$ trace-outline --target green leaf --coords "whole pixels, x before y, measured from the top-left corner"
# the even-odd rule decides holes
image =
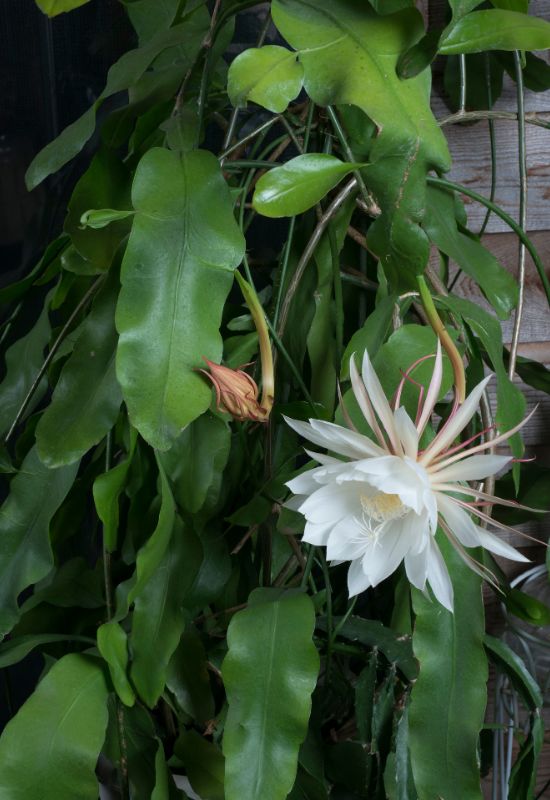
[[[408,81],[401,81],[395,71],[400,54],[415,44],[424,34],[423,18],[415,8],[408,8],[387,16],[379,16],[365,4],[344,0],[274,0],[272,7],[274,21],[282,35],[298,51],[304,68],[304,87],[313,101],[320,105],[355,105],[367,114],[378,129],[369,156],[370,165],[362,173],[382,212],[369,229],[369,243],[394,284],[412,285],[416,274],[424,269],[429,253],[427,238],[418,225],[423,215],[426,173],[432,168],[439,172],[449,170],[450,158],[446,142],[429,107],[431,75],[429,69]]]
[[[355,714],[359,736],[364,744],[370,744],[372,736],[372,718],[376,686],[378,653],[374,649],[369,656],[367,664],[360,674],[355,689]]]
[[[77,251],[100,271],[107,270],[110,266],[116,251],[130,227],[129,221],[123,221],[133,212],[119,209],[127,209],[130,205],[130,175],[128,169],[112,151],[102,148],[94,157],[87,170],[77,183],[68,205],[68,213],[63,229],[69,234]],[[98,208],[104,211],[89,211]],[[118,220],[117,224],[108,224]]]
[[[117,221],[123,220],[133,215],[134,211],[128,211],[109,209],[89,209],[82,214],[80,218],[81,227],[88,227],[94,229],[102,229]]]
[[[161,30],[150,40],[141,47],[127,52],[110,68],[105,88],[92,107],[68,127],[53,141],[48,144],[33,160],[26,173],[26,181],[29,192],[46,178],[57,171],[77,155],[94,133],[96,121],[96,112],[107,98],[119,92],[124,91],[136,84],[159,54],[168,48],[180,46],[181,59],[178,65],[181,75],[192,64],[202,41],[204,20],[193,14],[183,22],[167,30]]]
[[[214,717],[215,710],[208,672],[205,649],[197,632],[193,626],[189,626],[182,636],[179,644],[172,657],[168,666],[166,681],[167,687],[174,695],[179,706],[188,714],[199,723],[204,724]]]
[[[189,780],[193,789],[202,800],[230,800],[224,787],[224,756],[217,746],[203,738],[197,732],[192,730],[187,731],[183,730],[174,745],[174,752],[184,764]]]
[[[529,5],[529,0],[491,0],[493,6],[497,8],[510,10],[527,14]]]
[[[422,39],[401,55],[397,64],[397,73],[401,79],[409,79],[419,74],[430,65],[437,55],[440,35],[440,30],[434,30],[426,33]]]
[[[529,16],[520,12],[497,9],[490,9],[473,12],[465,16],[443,33],[440,41],[439,52],[445,55],[481,52],[489,50],[535,50],[550,48],[550,22],[537,17]]]
[[[395,664],[408,680],[413,680],[419,671],[413,655],[410,636],[400,636],[377,620],[366,619],[352,615],[345,623],[339,631],[339,636],[350,641],[357,641],[364,645],[378,649],[391,664]],[[321,617],[317,621],[317,627],[326,631],[326,619]],[[335,627],[340,622],[339,618],[335,617],[333,621]]]
[[[78,468],[78,463],[56,469],[48,469],[39,459],[34,446],[24,460],[20,471],[13,479],[10,486],[10,493],[0,510],[0,633],[7,633],[16,622],[19,615],[17,599],[21,592],[47,575],[54,565],[49,537],[49,525],[52,517],[64,500],[75,479]]]
[[[0,304],[7,304],[16,301],[25,294],[34,283],[41,284],[48,282],[59,272],[60,266],[60,257],[69,244],[70,240],[66,235],[63,234],[52,241],[46,248],[42,257],[38,262],[28,273],[25,277],[0,289]]]
[[[495,52],[473,53],[465,56],[466,76],[466,97],[465,108],[469,111],[491,109],[502,94],[504,69],[501,63],[501,57],[507,54],[501,51]],[[461,100],[461,72],[459,56],[450,56],[446,58],[444,77],[444,87],[447,105],[454,112],[459,111]],[[487,78],[487,67],[489,71],[489,82]]]
[[[516,282],[512,276],[480,242],[461,233],[458,229],[454,213],[454,198],[452,194],[438,188],[428,187],[426,215],[422,226],[434,244],[457,263],[464,272],[475,280],[501,319],[506,319],[517,303],[519,290]]]
[[[466,15],[479,5],[480,5],[483,0],[449,0],[449,4],[451,7],[453,15],[453,19],[458,19]]]
[[[231,432],[227,422],[212,414],[206,413],[188,425],[169,451],[160,456],[172,484],[175,499],[183,510],[191,514],[197,514],[209,499],[216,501],[220,491],[223,471],[228,460],[231,441]]]
[[[139,695],[149,707],[154,707],[163,691],[166,681],[169,662],[180,640],[186,621],[183,606],[201,562],[190,559],[184,536],[183,524],[176,524],[173,536],[162,559],[152,576],[135,597],[130,645],[133,656],[130,675]]]
[[[108,689],[103,671],[97,660],[71,653],[55,663],[30,697],[6,727],[0,739],[0,797],[12,800],[28,800],[35,797],[44,800],[59,800],[77,797],[81,800],[97,800],[98,788],[95,767],[104,740],[107,721],[107,704]]]
[[[543,699],[539,686],[528,670],[523,661],[505,642],[485,633],[484,643],[490,658],[500,671],[504,672],[529,709],[534,710],[542,707]]]
[[[439,543],[451,575],[454,589],[454,613],[449,612],[438,603],[427,598],[418,590],[413,589],[413,603],[416,619],[413,640],[414,653],[420,664],[420,674],[412,690],[409,718],[409,741],[414,779],[420,798],[481,798],[477,753],[479,732],[483,724],[486,701],[487,662],[483,648],[484,616],[480,579],[463,561],[446,539],[440,539]],[[443,709],[445,713],[434,713],[438,709]]]
[[[133,27],[138,35],[140,43],[151,38],[160,30],[168,29],[173,23],[181,5],[180,0],[136,0],[122,0]]]
[[[47,603],[64,608],[80,607],[90,609],[103,607],[105,602],[104,595],[104,577],[98,565],[92,571],[82,557],[75,557],[65,562],[36,585],[32,595],[23,603],[22,610],[24,614],[40,603]]]
[[[162,562],[170,542],[176,520],[176,512],[174,500],[166,474],[157,455],[157,463],[160,475],[161,493],[161,504],[157,524],[153,532],[139,551],[136,558],[136,570],[133,576],[123,584],[120,584],[117,590],[117,619],[125,618],[129,607],[135,599],[143,590]]]
[[[118,464],[110,470],[98,476],[95,480],[93,486],[93,496],[97,514],[103,525],[103,540],[108,553],[117,550],[118,540],[119,514],[119,499],[126,482],[131,464],[134,456],[137,439],[137,433],[134,428],[130,428],[130,448],[127,459]]]
[[[89,2],[89,0],[35,0],[38,6],[42,12],[50,17],[53,17],[61,13],[68,12],[73,10]]]
[[[233,106],[243,106],[250,100],[273,112],[278,113],[285,111],[289,103],[297,97],[301,90],[303,82],[303,68],[296,53],[280,46],[268,45],[258,48],[250,48],[238,55],[229,68],[228,77],[228,94]]]
[[[121,392],[115,375],[115,357],[117,337],[114,322],[115,309],[118,295],[118,282],[115,270],[100,291],[89,314],[83,324],[72,354],[63,367],[50,404],[42,416],[36,430],[37,447],[41,459],[47,466],[54,467],[72,463],[79,459],[111,430],[117,418],[122,400]]]
[[[222,352],[222,342],[219,330],[224,303],[232,283],[234,270],[244,254],[244,240],[234,220],[229,193],[216,158],[206,151],[193,151],[178,155],[169,151],[156,148],[149,150],[138,165],[132,189],[132,200],[137,211],[122,266],[122,285],[116,318],[120,338],[117,359],[117,373],[132,422],[146,440],[158,449],[166,450],[174,443],[183,428],[207,409],[211,400],[211,389],[196,371],[204,356],[218,363]]]
[[[510,774],[509,785],[509,798],[538,798],[535,794],[535,787],[537,779],[539,759],[544,743],[544,723],[539,713],[531,719],[529,734],[522,744],[515,763]]]
[[[311,323],[307,337],[307,345],[312,374],[311,383],[311,395],[315,401],[321,403],[332,418],[336,393],[337,372],[336,367],[336,346],[334,296],[334,268],[329,235],[328,230],[323,236],[315,251],[314,257],[317,269],[317,286],[314,294],[315,300],[315,314]],[[333,220],[332,225],[338,253],[342,250],[346,237],[346,232],[355,208],[355,198],[350,197]]]
[[[135,704],[135,695],[127,676],[128,660],[128,652],[127,635],[121,626],[116,622],[109,622],[100,626],[97,631],[97,644],[99,651],[108,665],[113,684],[118,695],[124,704],[130,707]]]
[[[233,616],[228,631],[229,651],[221,667],[229,706],[224,733],[223,749],[226,760],[225,779],[225,800],[239,800],[245,796],[250,800],[283,800],[290,791],[295,780],[299,747],[305,738],[311,707],[310,695],[315,687],[320,660],[312,641],[315,615],[311,599],[305,594],[282,594],[277,590],[259,589],[251,594],[248,608]]]
[[[397,299],[397,295],[391,295],[380,299],[375,308],[367,318],[362,328],[355,332],[346,347],[342,360],[340,380],[349,380],[349,364],[352,354],[356,354],[357,359],[361,359],[365,350],[372,356],[377,353],[384,342],[390,329]]]
[[[263,175],[257,183],[253,199],[253,205],[257,212],[265,216],[273,218],[298,215],[312,207],[324,197],[346,175],[363,165],[344,162],[333,156],[326,154],[310,153],[295,157],[281,166],[276,167]]]
[[[523,80],[525,88],[537,92],[547,91],[550,87],[550,65],[540,58],[530,53],[524,53],[525,59],[525,65],[522,71]],[[515,63],[513,53],[508,53],[500,51],[497,55],[499,61],[512,79],[516,81]]]
[[[69,634],[28,634],[18,636],[0,644],[0,668],[4,668],[17,663],[25,658],[32,650],[43,645],[54,644],[60,642],[69,642],[74,641],[87,643],[88,645],[93,644],[93,640],[88,637]]]
[[[41,313],[33,328],[24,336],[8,348],[5,354],[6,374],[0,386],[0,436],[4,437],[14,421],[20,408],[35,380],[44,360],[44,352],[50,338],[51,330],[48,313],[49,309],[49,297],[45,302]],[[29,415],[41,400],[47,388],[47,380],[44,376],[40,382],[28,406],[24,418]]]

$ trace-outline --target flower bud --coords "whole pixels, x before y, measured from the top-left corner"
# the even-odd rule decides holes
[[[259,391],[256,383],[244,370],[235,370],[215,363],[205,358],[204,359],[210,371],[203,369],[199,370],[212,382],[216,392],[217,407],[219,411],[231,414],[236,419],[241,421],[250,420],[261,422],[267,422],[271,408],[265,408],[260,405],[258,398]]]

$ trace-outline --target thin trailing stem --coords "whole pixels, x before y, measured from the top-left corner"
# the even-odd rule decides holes
[[[527,219],[527,178],[525,122],[524,117],[524,94],[521,55],[518,51],[514,51],[514,58],[517,92],[518,124],[518,146],[520,186],[519,199],[519,226],[525,232]],[[519,293],[515,314],[509,361],[509,378],[513,379],[515,372],[518,346],[520,335],[525,295],[526,259],[526,252],[525,245],[522,240],[519,247],[518,276]]]
[[[327,112],[346,157],[350,163],[355,163],[355,158],[350,146],[343,128],[336,112],[331,106],[327,106]],[[367,213],[376,216],[381,212],[375,200],[368,190],[361,174],[359,170],[354,170],[354,174],[356,181],[367,207]]]
[[[60,346],[66,337],[73,323],[80,313],[86,306],[106,277],[102,275],[95,281],[85,294],[69,317],[52,346],[37,375],[19,408],[15,417],[8,431],[4,440],[4,445],[7,444],[13,435],[40,383]]]
[[[459,54],[459,71],[460,81],[459,104],[459,113],[464,114],[465,110],[466,102],[466,93],[467,89],[466,80],[466,56],[463,54]]]
[[[473,111],[458,112],[442,119],[438,123],[441,128],[449,124],[456,124],[466,122],[485,120],[499,120],[497,119],[517,121],[519,113],[515,112],[485,110]],[[524,114],[525,123],[548,129],[550,129],[550,121],[541,119],[533,112]]]
[[[489,199],[494,202],[496,188],[497,168],[495,126],[494,119],[489,118],[488,121],[490,149],[491,167],[491,185]],[[491,81],[491,65],[489,53],[485,53],[485,75],[488,104],[490,108],[493,103]],[[487,209],[485,217],[478,235],[481,237],[485,231],[491,215],[491,209]]]
[[[270,129],[273,125],[281,120],[281,115],[277,115],[264,122],[248,134],[232,145],[228,147],[220,154],[219,159],[222,164],[229,155],[257,137],[259,134]]]
[[[475,200],[486,207],[489,208],[507,224],[516,234],[520,240],[524,243],[527,250],[531,256],[537,270],[547,298],[548,303],[550,304],[550,282],[546,276],[544,266],[536,249],[527,235],[520,225],[499,206],[482,195],[460,184],[441,178],[433,176],[428,176],[427,183],[431,185],[437,186],[459,192]]]
[[[198,108],[197,113],[198,120],[197,125],[196,146],[198,147],[200,137],[200,133],[204,116],[209,74],[210,74],[210,62],[211,52],[214,36],[214,31],[221,3],[221,0],[216,0],[212,13],[209,29],[201,44],[201,49],[206,51],[201,79],[197,104]]]
[[[336,351],[337,359],[337,363],[340,363],[343,353],[344,321],[344,315],[342,285],[340,270],[340,259],[336,237],[333,224],[329,223],[327,230],[329,240],[331,255],[333,278],[333,285],[335,308]]]
[[[281,338],[285,329],[291,304],[302,277],[307,266],[327,226],[348,197],[357,189],[357,181],[354,176],[336,196],[321,217],[306,247],[303,252],[292,279],[282,305],[279,325],[277,333]]]

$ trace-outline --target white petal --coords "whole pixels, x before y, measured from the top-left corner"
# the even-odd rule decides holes
[[[446,565],[435,540],[431,539],[428,554],[428,581],[433,592],[437,600],[452,613],[453,609],[453,588]]]
[[[298,511],[303,503],[307,497],[307,495],[294,495],[289,498],[283,503],[283,507],[287,508],[294,511]]]
[[[320,464],[324,466],[326,465],[333,464],[341,463],[339,459],[333,457],[322,453],[318,453],[310,450],[306,448],[304,448],[305,453],[315,460]]]
[[[419,437],[417,429],[407,412],[405,408],[401,405],[394,413],[394,418],[396,430],[403,447],[406,456],[416,461],[418,453],[418,447]]]
[[[336,478],[338,483],[353,480],[363,480],[387,494],[397,494],[403,503],[420,514],[424,507],[423,498],[425,491],[430,489],[429,479],[424,469],[411,459],[394,456],[386,456],[354,463],[352,470],[344,472]]]
[[[403,526],[395,522],[388,525],[387,529],[382,533],[377,541],[373,541],[362,559],[363,568],[373,586],[377,585],[397,569],[409,548],[410,543],[403,530]]]
[[[438,338],[436,355],[434,369],[421,414],[418,424],[418,438],[421,435],[432,413],[438,398],[441,387],[443,372],[443,368],[441,344]]]
[[[293,494],[304,495],[308,495],[315,491],[319,488],[319,483],[315,480],[314,475],[320,469],[317,467],[306,471],[298,475],[294,478],[285,483],[285,484]]]
[[[388,435],[396,453],[400,455],[402,451],[394,424],[393,413],[380,382],[373,368],[367,351],[365,350],[363,359],[362,370],[362,378],[373,407],[381,422],[384,429]]]
[[[369,588],[371,584],[367,576],[363,570],[361,561],[360,559],[352,562],[349,568],[347,577],[349,597],[353,597]]]
[[[333,527],[327,542],[327,558],[331,560],[339,560],[352,561],[361,557],[368,546],[368,540],[364,530],[356,519],[348,517],[339,522]]]
[[[478,536],[481,546],[497,555],[502,556],[508,559],[520,562],[528,562],[530,560],[506,542],[477,525]]]
[[[330,534],[334,525],[332,522],[328,523],[316,523],[306,522],[302,539],[302,541],[318,546],[326,546]]]
[[[444,468],[440,469],[433,467],[430,471],[430,477],[433,482],[440,483],[456,480],[460,481],[481,480],[498,472],[510,463],[512,456],[484,455],[475,455]]]
[[[406,574],[410,582],[419,590],[424,591],[428,574],[428,565],[429,543],[418,553],[414,553],[410,551],[406,554],[404,561]]]
[[[361,512],[360,497],[361,488],[354,481],[340,485],[332,483],[322,487],[308,497],[301,506],[299,510],[310,522],[318,523],[329,522],[335,523],[347,516],[360,516]]]
[[[360,409],[364,415],[365,419],[377,438],[381,446],[387,449],[387,445],[383,434],[380,428],[365,386],[358,372],[355,362],[355,353],[350,357],[350,375],[353,392]]]
[[[375,444],[365,436],[333,423],[311,419],[309,423],[291,419],[285,416],[284,418],[288,425],[300,435],[318,446],[324,447],[349,458],[363,458],[368,455],[378,454],[379,450]]]
[[[488,376],[476,386],[455,413],[447,422],[428,447],[421,458],[419,463],[428,464],[449,446],[470,421],[478,409],[480,398],[491,376]]]
[[[478,536],[475,524],[470,517],[453,499],[438,492],[437,497],[438,507],[451,531],[461,544],[467,547],[478,547],[481,543]]]

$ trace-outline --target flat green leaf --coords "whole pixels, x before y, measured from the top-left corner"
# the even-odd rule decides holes
[[[132,422],[146,440],[158,449],[167,450],[187,425],[207,409],[211,401],[211,389],[196,370],[205,356],[218,363],[222,352],[222,342],[219,330],[224,303],[232,283],[234,270],[244,254],[244,239],[234,220],[229,193],[216,158],[206,151],[194,151],[181,154],[155,148],[149,150],[138,165],[132,189],[132,200],[137,211],[122,266],[122,287],[115,321],[120,335],[117,359],[117,373]]]
[[[440,41],[439,52],[445,55],[481,52],[489,50],[538,50],[550,48],[550,22],[537,17],[529,16],[520,12],[498,9],[490,9],[473,12],[465,16],[443,33]]]
[[[65,232],[69,234],[78,253],[101,271],[107,270],[110,266],[116,251],[130,227],[130,222],[125,219],[133,213],[127,210],[130,206],[130,174],[128,169],[114,153],[106,148],[102,148],[94,157],[89,167],[76,185],[68,205],[68,212],[64,226]],[[93,211],[89,209],[104,209],[101,211]]]
[[[315,615],[311,600],[306,594],[287,594],[281,596],[280,591],[259,589],[251,594],[248,608],[233,616],[228,631],[229,650],[222,666],[222,674],[226,690],[229,708],[224,732],[223,749],[226,760],[225,779],[225,800],[283,800],[291,790],[296,776],[299,745],[305,740],[311,707],[310,695],[315,687],[319,666],[319,657],[312,641]]]
[[[71,241],[63,234],[52,241],[46,248],[42,257],[34,267],[29,271],[25,277],[0,289],[0,304],[7,304],[16,301],[25,294],[34,283],[41,284],[48,282],[59,272],[60,266],[60,257]]]
[[[510,10],[527,14],[529,5],[529,0],[491,0],[492,5],[497,8]]]
[[[2,439],[13,423],[18,412],[36,378],[44,360],[45,349],[48,344],[51,333],[49,318],[49,301],[46,300],[38,320],[30,331],[7,349],[5,353],[5,375],[0,387],[0,435]],[[23,419],[31,413],[42,398],[47,388],[47,380],[45,376],[40,382],[27,408]]]
[[[450,160],[447,145],[429,106],[431,76],[429,69],[407,81],[400,80],[395,71],[400,54],[414,45],[425,34],[421,14],[413,7],[380,17],[367,4],[345,0],[274,0],[272,7],[274,21],[284,38],[298,51],[304,68],[304,87],[313,101],[320,105],[355,105],[368,115],[378,129],[369,156],[370,165],[362,173],[382,212],[369,229],[368,241],[394,284],[412,285],[416,274],[424,269],[429,253],[427,238],[418,225],[423,215],[426,173],[431,169],[441,172],[450,169]]]
[[[78,119],[70,125],[53,141],[40,151],[30,164],[26,174],[26,182],[29,192],[46,178],[57,171],[77,155],[94,133],[96,122],[96,113],[106,98],[128,89],[138,82],[155,59],[166,49],[181,46],[181,59],[178,65],[181,75],[192,64],[201,44],[204,33],[204,19],[196,14],[191,14],[183,22],[167,30],[161,30],[141,47],[127,52],[110,68],[105,88],[93,105]]]
[[[104,579],[103,572],[97,564],[93,571],[82,557],[75,557],[63,563],[41,581],[35,585],[33,593],[22,605],[22,610],[25,614],[32,608],[41,603],[46,603],[63,608],[71,608],[75,607],[90,609],[103,607],[105,603],[104,592]]]
[[[193,789],[202,800],[230,800],[224,788],[224,758],[222,753],[216,745],[208,741],[192,730],[183,730],[174,746],[175,753],[184,765],[190,782]]]
[[[390,295],[380,299],[375,308],[368,316],[362,328],[356,331],[353,335],[345,349],[341,364],[340,381],[349,380],[349,364],[351,356],[355,353],[359,363],[366,349],[371,356],[377,353],[389,333],[397,299],[397,295]]]
[[[410,636],[400,636],[377,620],[366,619],[352,615],[344,624],[339,631],[341,637],[350,641],[357,641],[369,647],[376,647],[386,658],[391,664],[395,664],[408,680],[412,680],[417,676],[418,668],[413,655]],[[317,619],[317,627],[326,631],[326,619],[322,617]],[[333,621],[336,626],[340,621],[337,617]]]
[[[185,539],[183,525],[177,524],[164,556],[152,576],[135,597],[130,645],[132,653],[131,678],[140,696],[148,706],[154,707],[163,691],[166,681],[169,662],[179,642],[186,623],[184,603],[201,562],[190,558]]]
[[[257,183],[253,199],[253,205],[257,212],[268,217],[290,217],[301,213],[312,207],[318,202],[346,175],[363,165],[344,162],[334,156],[326,154],[309,153],[295,157],[281,166],[276,167],[263,175]]]
[[[159,469],[161,489],[161,504],[157,524],[154,531],[137,553],[135,574],[123,584],[119,584],[117,591],[117,619],[125,618],[129,607],[143,590],[156,571],[163,559],[170,542],[176,521],[175,504],[168,480],[162,465],[157,456],[157,464]]]
[[[311,323],[307,337],[307,347],[311,368],[311,395],[315,402],[320,402],[332,419],[336,394],[337,372],[337,364],[334,297],[334,267],[330,241],[330,234],[327,230],[315,250],[314,258],[317,270],[317,286],[314,294],[315,302],[315,314]],[[336,249],[339,255],[346,241],[346,232],[355,208],[355,197],[350,197],[331,223],[336,243]]]
[[[215,707],[208,673],[205,649],[199,635],[193,626],[189,626],[182,636],[179,644],[172,657],[168,666],[166,681],[167,687],[174,695],[179,706],[188,714],[199,723],[204,724],[214,717]]]
[[[69,642],[74,641],[87,643],[88,645],[93,644],[93,640],[88,637],[69,634],[27,634],[15,637],[0,644],[0,668],[4,668],[17,663],[22,660],[31,652],[36,648],[43,645],[54,644],[60,642]]]
[[[99,651],[108,665],[112,681],[118,696],[126,706],[132,706],[135,702],[135,695],[127,676],[128,660],[128,652],[127,635],[121,626],[116,622],[109,622],[100,626],[97,631],[97,644]]]
[[[506,675],[529,709],[534,710],[542,707],[543,699],[539,686],[528,670],[522,659],[503,641],[485,633],[484,643],[491,661]]]
[[[42,416],[36,430],[37,447],[41,459],[47,466],[54,467],[72,463],[82,457],[90,448],[99,443],[115,424],[122,400],[121,392],[115,373],[116,332],[114,324],[114,316],[118,293],[118,280],[114,271],[95,300],[91,311],[83,324],[72,354],[63,367],[50,404]]]
[[[77,797],[81,800],[97,800],[98,784],[95,774],[96,763],[104,740],[108,716],[107,711],[108,689],[103,671],[97,660],[71,653],[55,663],[30,697],[6,727],[0,739],[0,797],[11,800],[60,800]]]
[[[129,470],[134,456],[137,439],[137,433],[133,427],[130,431],[130,449],[127,458],[108,471],[98,476],[95,480],[93,486],[93,496],[97,514],[103,525],[103,540],[108,553],[117,550],[118,540],[119,512],[119,499],[127,479]]]
[[[451,7],[453,15],[453,19],[458,19],[466,15],[479,5],[480,5],[483,0],[449,0],[449,4]]]
[[[525,59],[525,65],[522,70],[523,81],[526,89],[537,92],[547,91],[550,87],[550,66],[547,62],[531,53],[524,53]],[[516,79],[515,64],[513,53],[508,53],[502,51],[496,54],[499,61],[510,76],[514,81]]]
[[[397,73],[401,79],[409,79],[419,74],[431,64],[437,54],[440,35],[440,30],[434,30],[428,32],[414,45],[400,57],[397,66]]]
[[[440,539],[439,543],[451,575],[454,589],[454,613],[447,611],[437,601],[426,598],[419,590],[413,589],[413,605],[416,616],[413,643],[415,655],[420,665],[419,677],[413,686],[409,714],[409,742],[414,780],[420,798],[467,798],[473,800],[482,798],[477,757],[478,738],[484,719],[486,701],[487,663],[483,647],[484,615],[480,578],[467,566],[446,539]]]
[[[434,244],[444,253],[454,260],[464,272],[476,281],[500,318],[505,320],[517,303],[519,291],[515,279],[481,243],[459,232],[454,213],[454,197],[449,193],[435,187],[428,187],[426,215],[422,226]]]
[[[231,65],[228,74],[228,94],[233,106],[243,106],[250,100],[273,112],[278,113],[285,111],[289,103],[297,97],[301,90],[303,82],[303,68],[296,53],[280,46],[267,45],[259,48],[250,48],[238,55]]]
[[[209,496],[216,501],[219,494],[223,471],[228,459],[231,440],[231,432],[227,422],[207,412],[188,425],[169,451],[160,456],[171,482],[175,498],[181,509],[193,515],[201,510]]]
[[[523,742],[509,778],[509,798],[534,798],[538,800],[535,790],[538,773],[539,759],[544,743],[544,724],[539,712],[531,719],[529,733]],[[539,793],[538,797],[543,797]]]
[[[168,29],[173,23],[181,5],[180,0],[122,0],[129,18],[139,38],[140,43],[142,43],[156,34],[160,29]]]
[[[86,227],[98,230],[106,227],[117,221],[123,220],[133,215],[134,211],[127,211],[111,209],[89,209],[82,214],[80,218],[81,227]]]
[[[49,537],[49,525],[52,517],[64,500],[74,481],[78,468],[78,463],[56,469],[48,469],[39,459],[34,446],[24,460],[19,473],[14,476],[10,485],[10,493],[0,510],[0,633],[8,633],[19,617],[17,598],[21,592],[47,575],[54,565]]]
[[[355,714],[359,736],[364,744],[370,744],[371,740],[372,724],[372,718],[376,686],[378,654],[375,649],[369,656],[367,664],[360,674],[355,689]]]
[[[41,11],[51,17],[58,15],[58,14],[71,11],[89,2],[89,0],[36,0],[36,2]]]

